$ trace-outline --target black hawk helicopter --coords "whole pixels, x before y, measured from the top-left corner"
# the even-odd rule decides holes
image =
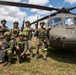
[[[49,28],[50,29],[47,34],[48,34],[49,42],[51,47],[63,49],[76,49],[76,14],[69,12],[72,10],[76,8],[76,7],[70,8],[55,8],[43,6],[31,4],[20,3],[14,2],[0,1],[0,5],[5,5],[14,6],[28,8],[32,8],[44,10],[49,11],[53,11],[53,10],[57,11],[53,13],[44,17],[33,22],[30,24],[34,24],[37,23],[37,25],[39,21],[44,20],[49,18],[48,23],[48,25],[47,25]],[[49,17],[50,15],[50,19]]]

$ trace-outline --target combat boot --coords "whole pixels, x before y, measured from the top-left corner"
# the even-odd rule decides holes
[[[11,64],[11,62],[10,60],[6,66],[8,66],[8,68]]]
[[[39,59],[39,55],[37,53],[36,57],[37,61]]]

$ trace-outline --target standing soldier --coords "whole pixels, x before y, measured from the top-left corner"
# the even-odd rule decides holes
[[[45,22],[43,21],[41,22],[40,23],[40,28],[36,29],[35,34],[39,33],[38,34],[37,43],[36,56],[36,58],[39,59],[39,51],[40,45],[43,53],[43,59],[46,60],[45,47],[46,34],[46,29],[44,28]]]
[[[8,27],[5,25],[7,21],[4,19],[2,19],[1,22],[2,25],[0,27],[0,41],[4,40],[3,39],[4,33],[7,31],[9,31]]]
[[[6,21],[7,20],[3,19],[1,21],[2,26],[1,24],[0,29],[0,42],[4,43],[3,42],[4,38],[4,33],[7,31],[9,31],[8,27],[6,25]],[[3,51],[4,47],[3,44],[1,48],[0,46],[0,63],[2,61],[3,63],[3,58],[4,56]],[[1,61],[1,59],[2,59],[2,60]]]
[[[11,65],[11,60],[13,55],[12,51],[13,53],[14,46],[14,42],[15,41],[11,40],[11,36],[10,32],[5,32],[4,35],[4,39],[3,43],[4,47],[4,53],[6,58],[7,55],[8,59],[8,62],[7,60],[8,64],[7,63],[8,66]]]
[[[30,31],[30,39],[32,42],[33,33],[31,33],[35,31],[36,30],[32,27],[31,26],[31,25],[29,25]]]
[[[25,25],[27,26],[23,29],[24,35],[25,33],[25,38],[27,41],[27,51],[28,49],[33,57],[33,51],[30,49],[32,49],[32,45],[30,39],[31,39],[31,35],[30,22],[29,21],[25,21]]]
[[[15,42],[17,38],[20,31],[20,30],[18,26],[19,25],[18,21],[14,21],[13,25],[14,25],[11,31],[12,35],[12,37],[14,40]]]
[[[24,39],[25,37],[24,33],[22,32],[19,33],[19,38],[17,40],[16,50],[17,54],[17,59],[19,62],[20,63],[21,63],[23,58],[25,57],[25,53],[27,48],[26,44],[26,40]]]

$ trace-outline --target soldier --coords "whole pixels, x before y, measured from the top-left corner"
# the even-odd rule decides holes
[[[13,25],[14,25],[12,29],[11,30],[12,37],[14,40],[15,42],[17,38],[20,31],[19,27],[17,26],[19,25],[18,21],[14,21]]]
[[[4,19],[2,19],[1,22],[2,25],[0,27],[0,41],[4,40],[3,39],[4,33],[7,31],[9,31],[8,27],[5,25],[7,21]]]
[[[36,55],[36,59],[39,59],[39,51],[40,45],[43,53],[43,59],[46,60],[45,47],[46,34],[46,29],[44,28],[45,22],[43,21],[41,22],[40,23],[40,28],[36,29],[35,34],[39,33],[38,34],[37,43]]]
[[[30,31],[30,41],[32,39],[33,35],[32,31],[33,32],[36,30],[32,27],[30,26],[32,25],[29,25]]]
[[[17,54],[17,59],[19,62],[20,64],[22,62],[22,58],[26,57],[25,56],[26,50],[27,49],[26,44],[26,40],[24,38],[25,36],[23,32],[22,32],[20,33],[19,34],[19,39],[17,39],[17,44],[16,48]]]
[[[24,35],[25,33],[25,38],[27,41],[27,50],[29,50],[31,54],[32,57],[33,55],[33,51],[31,50],[32,48],[31,39],[30,41],[31,37],[31,34],[30,23],[29,21],[25,21],[25,25],[27,26],[23,29]]]
[[[5,32],[4,35],[4,39],[3,43],[4,47],[4,53],[6,58],[7,55],[8,59],[8,62],[7,60],[8,64],[7,63],[8,66],[11,65],[11,60],[13,55],[12,51],[13,53],[14,46],[14,42],[15,41],[11,40],[11,36],[10,32]]]

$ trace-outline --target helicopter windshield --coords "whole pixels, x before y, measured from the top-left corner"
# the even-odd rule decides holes
[[[65,18],[64,19],[64,23],[66,26],[70,26],[73,25],[73,21],[72,21],[71,17],[67,17]]]
[[[50,18],[49,25],[52,26],[58,26],[62,25],[62,19],[60,18],[52,18],[51,20]]]
[[[76,17],[74,17],[74,20],[76,26]]]

